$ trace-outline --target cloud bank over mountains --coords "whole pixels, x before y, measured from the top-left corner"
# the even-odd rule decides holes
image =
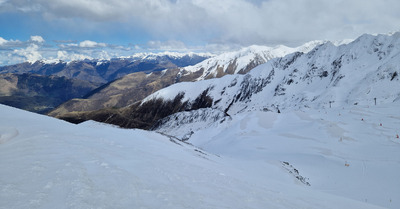
[[[90,59],[94,57],[98,57],[101,58],[101,53],[103,53],[103,58],[110,58],[111,56],[104,50],[102,48],[106,49],[106,44],[93,42],[94,41],[83,41],[79,43],[58,44],[58,46],[54,46],[46,43],[43,37],[39,36],[31,36],[29,40],[25,41],[15,40],[7,40],[1,37],[0,38],[0,65],[5,65],[19,63],[27,61],[30,62],[34,62],[38,60],[46,60],[52,62],[59,60],[69,61],[73,60]]]
[[[0,35],[0,45],[2,56],[7,50],[22,57],[26,54],[34,55],[35,50],[39,50],[41,56],[51,48],[53,59],[59,55],[72,54],[76,56],[108,55],[112,57],[115,53],[125,55],[136,51],[155,50],[213,50],[222,51],[228,49],[256,44],[274,46],[278,44],[282,44],[294,47],[313,40],[338,40],[358,37],[364,33],[386,33],[400,30],[400,2],[396,0],[347,0],[322,0],[318,1],[308,0],[151,0],[51,0],[0,0],[0,23],[2,27]],[[42,40],[33,39],[41,36]],[[15,41],[19,39],[28,41]],[[16,44],[20,46],[17,50]]]
[[[205,52],[220,53],[232,50],[240,49],[241,45],[208,44],[200,46],[186,46],[185,43],[178,41],[149,41],[145,44],[141,45],[135,45],[131,44],[125,45],[119,45],[95,42],[96,41],[86,40],[82,41],[60,40],[47,41],[43,37],[35,35],[30,37],[29,40],[24,41],[0,38],[0,66],[8,65],[25,62],[30,62],[32,63],[41,60],[45,62],[54,62],[63,61],[67,62],[75,60],[93,59],[106,60],[114,58],[128,57],[138,53],[156,52],[179,52],[183,53],[190,52]]]

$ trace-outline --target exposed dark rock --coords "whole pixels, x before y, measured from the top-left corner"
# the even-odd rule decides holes
[[[391,79],[392,82],[398,75],[397,71],[396,71],[392,74]]]

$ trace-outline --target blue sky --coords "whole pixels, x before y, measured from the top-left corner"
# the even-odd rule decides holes
[[[72,17],[65,19],[58,18],[46,19],[40,13],[32,12],[32,13],[15,11],[6,12],[0,13],[1,37],[8,39],[28,40],[33,35],[38,35],[50,41],[72,40],[76,41],[91,40],[100,42],[104,41],[111,44],[117,44],[122,45],[135,42],[142,43],[146,43],[151,36],[151,34],[146,33],[146,31],[139,27],[131,28],[122,22],[116,21],[97,22],[77,17],[78,18]]]
[[[254,44],[274,46],[280,44],[291,46],[297,46],[312,40],[330,40],[353,39],[364,33],[388,33],[400,30],[400,1],[395,0],[217,0],[55,0],[0,0],[0,65],[10,64],[31,59],[105,58],[149,51],[204,51],[216,53]],[[39,35],[43,40],[39,41]]]

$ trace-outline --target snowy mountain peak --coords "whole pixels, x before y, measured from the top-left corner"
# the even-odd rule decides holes
[[[400,37],[397,33],[392,35],[365,35],[348,44],[336,46],[330,42],[323,43],[307,53],[298,52],[270,60],[266,63],[258,66],[245,75],[235,75],[193,83],[185,83],[177,84],[161,90],[147,97],[144,101],[150,101],[155,99],[172,100],[178,93],[183,95],[182,102],[193,103],[204,93],[212,101],[211,110],[233,115],[248,110],[288,111],[307,108],[314,108],[319,109],[334,106],[370,105],[389,103],[400,101]]]
[[[164,57],[164,56],[177,59],[180,58],[182,58],[186,56],[189,57],[201,56],[202,57],[211,57],[215,56],[214,54],[210,53],[204,53],[186,52],[188,53],[172,52],[167,51],[163,52],[155,53],[149,52],[137,53],[133,55],[124,58],[141,59],[155,59],[159,57]]]
[[[103,63],[109,62],[113,60],[134,60],[132,61],[141,60],[155,60],[163,57],[167,57],[171,59],[181,59],[186,57],[191,58],[202,57],[207,58],[215,56],[214,54],[210,53],[206,53],[186,52],[188,53],[172,52],[167,51],[165,52],[161,52],[157,53],[147,52],[136,53],[130,56],[120,56],[116,57],[106,56],[95,58],[89,56],[78,54],[71,56],[67,56],[63,55],[63,52],[59,52],[59,56],[56,58],[49,58],[45,59],[41,57],[33,57],[25,61],[32,65],[36,63],[51,64],[64,63],[69,64],[73,62],[79,62],[83,61],[92,62],[97,62],[99,65]]]
[[[247,47],[241,49],[237,51],[224,53],[206,60],[193,66],[189,66],[182,69],[181,73],[184,75],[191,73],[200,72],[203,74],[196,80],[202,80],[210,78],[216,78],[221,77],[226,74],[244,74],[248,72],[255,67],[277,57],[282,57],[288,54],[298,51],[303,52],[307,52],[316,46],[324,42],[321,41],[312,41],[314,42],[309,42],[304,45],[295,48],[291,48],[283,45],[279,45],[275,47],[262,46],[254,45]]]

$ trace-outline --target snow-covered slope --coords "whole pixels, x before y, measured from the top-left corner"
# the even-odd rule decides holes
[[[283,45],[275,46],[277,47],[259,46],[255,45],[244,48],[238,51],[231,52],[227,52],[210,58],[193,66],[189,66],[181,69],[181,74],[184,75],[197,72],[202,71],[202,75],[196,80],[202,80],[212,78],[218,78],[223,76],[227,74],[244,74],[248,72],[255,67],[268,61],[274,58],[281,57],[294,52],[307,52],[317,46],[327,41],[313,41],[305,44],[301,46],[295,48],[291,48]]]
[[[400,132],[400,116],[399,103],[371,106],[359,106],[327,108],[319,110],[294,111],[281,113],[254,111],[235,115],[223,123],[215,123],[206,129],[196,129],[196,123],[191,123],[192,126],[181,126],[175,130],[178,134],[196,130],[187,141],[211,153],[239,160],[244,164],[250,164],[246,169],[246,165],[240,165],[250,172],[255,176],[269,178],[268,170],[264,169],[264,165],[274,162],[282,162],[282,167],[298,179],[298,183],[309,184],[311,189],[353,199],[364,202],[389,208],[395,209],[400,207],[400,182],[397,177],[400,170],[400,139],[396,137]],[[259,165],[258,169],[252,166]]]
[[[155,99],[172,100],[177,94],[184,95],[181,101],[189,104],[196,103],[200,95],[213,103],[209,107],[173,114],[158,122],[154,130],[183,139],[212,153],[219,155],[257,164],[262,167],[263,163],[281,161],[284,169],[291,173],[301,182],[317,190],[393,209],[400,207],[400,183],[396,174],[400,172],[400,108],[400,32],[389,35],[364,35],[349,44],[337,46],[331,43],[326,43],[315,48],[308,53],[294,53],[281,58],[276,58],[254,69],[245,75],[229,75],[222,78],[190,83],[181,83],[159,91],[148,97],[144,103]],[[255,171],[260,175],[267,175],[261,167]],[[254,169],[249,166],[246,170]]]
[[[0,208],[317,208],[372,208],[381,208],[368,202],[358,201],[316,190],[298,181],[293,173],[298,165],[290,151],[276,155],[274,159],[260,159],[253,161],[247,152],[240,153],[234,158],[229,154],[217,156],[185,143],[154,133],[145,131],[120,129],[105,125],[89,122],[79,125],[73,125],[66,122],[0,105],[1,112],[0,125]],[[342,161],[337,161],[334,168],[342,166]],[[307,172],[300,171],[301,175],[311,175],[306,168]],[[358,169],[357,164],[350,161],[351,166]],[[321,158],[315,158],[320,163],[326,162]],[[395,201],[399,201],[397,197],[387,196]],[[238,146],[234,146],[225,150],[228,152]],[[367,166],[380,166],[368,162]],[[313,184],[319,181],[315,179],[311,180]],[[287,164],[279,161],[290,160]],[[383,179],[375,183],[381,183],[387,179]],[[304,155],[299,159],[304,159],[308,155]],[[399,164],[393,164],[394,169]],[[353,167],[349,167],[349,173]]]
[[[281,57],[289,53],[296,51],[308,51],[317,45],[323,43],[323,41],[313,41],[296,48],[291,48],[284,46],[278,46],[273,48],[264,46],[251,46],[238,51],[225,53],[218,56],[209,58],[198,64],[193,66],[182,68],[172,68],[169,64],[169,68],[159,72],[155,71],[146,74],[142,72],[132,73],[112,82],[94,91],[86,99],[73,99],[61,105],[48,114],[52,116],[60,118],[76,118],[76,115],[85,111],[94,111],[106,108],[121,108],[135,103],[143,99],[152,93],[160,89],[175,83],[202,80],[217,77],[221,77],[227,74],[243,74],[249,71],[255,67],[275,57]],[[161,63],[168,62],[172,60],[181,60],[181,67],[184,61],[193,61],[197,59],[213,55],[208,54],[180,53],[166,52],[157,54],[149,53],[139,53],[127,58],[138,62],[142,60],[147,62],[136,66],[148,67],[152,65],[148,62],[153,59]],[[103,66],[108,66],[107,62],[102,64],[97,63],[98,67]],[[121,125],[119,121],[112,124]],[[91,117],[90,120],[96,120],[96,118]],[[168,65],[160,65],[163,66],[168,68]]]
[[[244,75],[229,75],[222,78],[174,85],[154,93],[143,102],[165,105],[172,99],[183,100],[170,103],[191,107],[193,111],[179,112],[159,122],[158,130],[165,135],[134,129],[121,129],[89,121],[79,125],[74,125],[51,118],[0,105],[0,208],[341,208],[387,208],[396,209],[400,207],[400,182],[397,177],[400,170],[400,112],[399,108],[400,100],[400,32],[392,35],[365,35],[346,45],[336,46],[330,43],[322,44],[308,53],[294,53],[281,58],[276,58]],[[189,144],[167,135],[174,135],[188,140]],[[168,111],[166,106],[158,112]]]
[[[193,83],[180,83],[158,91],[146,98],[144,102],[159,98],[166,100],[173,99],[178,93],[185,94],[182,100],[191,103],[203,92],[214,102],[211,108],[230,114],[235,114],[244,110],[259,110],[286,111],[292,109],[301,109],[307,107],[315,108],[361,104],[373,105],[376,97],[376,103],[389,103],[400,100],[400,32],[392,35],[364,35],[349,44],[336,46],[329,42],[318,46],[308,53],[297,52],[281,58],[277,58],[257,67],[245,75],[232,75],[217,79],[206,80]]]

